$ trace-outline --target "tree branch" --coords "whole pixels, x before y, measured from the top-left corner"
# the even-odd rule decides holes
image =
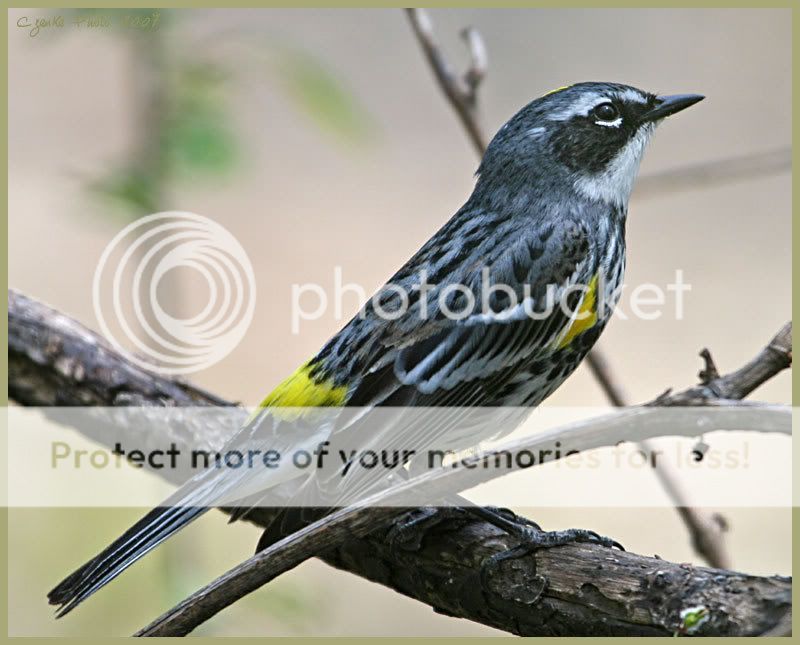
[[[792,157],[791,146],[770,151],[699,163],[643,176],[637,180],[634,193],[638,197],[649,197],[655,195],[671,193],[678,190],[684,190],[777,175],[791,171]]]
[[[391,549],[387,534],[393,527],[375,527],[397,515],[398,508],[370,509],[368,518],[359,511],[343,511],[282,541],[212,584],[201,600],[183,604],[143,633],[183,633],[227,604],[315,553],[333,565],[383,584],[426,603],[441,613],[470,619],[514,633],[529,635],[665,635],[686,629],[681,611],[693,606],[707,606],[711,617],[698,628],[700,634],[755,635],[775,628],[790,611],[791,582],[779,577],[764,578],[673,563],[589,545],[571,545],[508,562],[489,575],[487,589],[482,591],[478,581],[482,561],[514,545],[514,540],[492,525],[466,517],[452,518],[446,510],[426,528],[422,542],[407,549]],[[9,395],[22,405],[219,405],[227,403],[188,384],[148,373],[128,363],[95,334],[75,321],[14,291],[9,291]],[[775,360],[776,355],[790,356],[790,327],[759,358],[772,364],[769,369],[756,369],[751,365],[721,378],[734,393],[744,392],[788,362]],[[179,447],[219,448],[232,429],[208,428],[190,424],[171,438]],[[591,446],[580,428],[561,429],[564,440]],[[707,402],[715,399],[714,384],[686,400]],[[269,509],[260,509],[251,520],[266,526],[271,520]],[[142,442],[142,424],[135,428],[119,430]],[[683,392],[660,397],[662,405],[685,397]],[[606,443],[620,435],[594,437]],[[643,414],[641,409],[625,411],[622,415]]]
[[[470,140],[479,156],[483,155],[488,142],[479,123],[478,114],[477,91],[488,67],[488,60],[486,50],[478,31],[471,27],[464,30],[462,35],[470,51],[471,59],[471,66],[465,74],[463,82],[456,75],[437,43],[430,18],[423,9],[406,9],[413,30],[441,89],[447,98],[466,131]]]
[[[761,385],[792,364],[792,322],[787,322],[755,357],[744,366],[724,376],[720,376],[714,367],[715,376],[711,379],[677,394],[667,392],[652,403],[654,405],[693,406],[712,400],[727,399],[736,400],[743,399]],[[705,348],[700,356],[708,356],[707,361],[711,361],[710,352]],[[703,375],[709,371],[707,366],[700,374],[701,379],[705,380]]]
[[[505,444],[486,454],[474,466],[437,469],[369,497],[355,507],[343,508],[259,552],[187,598],[139,632],[140,636],[184,636],[223,609],[309,558],[337,546],[349,536],[362,537],[376,528],[387,524],[403,513],[396,503],[415,491],[419,492],[419,504],[476,486],[507,472],[490,468],[494,454],[536,454],[553,445],[561,445],[564,456],[572,450],[586,450],[616,445],[635,436],[656,437],[671,434],[694,436],[701,421],[692,412],[691,423],[680,424],[677,418],[662,419],[663,411],[652,406],[628,409],[608,416],[570,424],[563,427]],[[782,406],[764,406],[757,409],[759,431],[791,433],[791,412]],[[738,412],[731,406],[715,408],[716,412],[702,419],[702,426],[708,432],[729,428],[731,417],[720,412]],[[545,579],[532,576],[520,591],[530,603],[535,603],[544,591]],[[617,561],[617,553],[607,550],[599,559]],[[497,586],[499,594],[505,592],[507,580]],[[439,511],[446,516],[452,509]],[[678,416],[687,414],[682,408]],[[510,470],[520,469],[518,463]],[[595,585],[596,576],[590,578]],[[628,557],[640,558],[628,553]]]

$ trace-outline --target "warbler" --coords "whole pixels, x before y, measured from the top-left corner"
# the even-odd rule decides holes
[[[332,424],[326,436],[311,436],[310,444],[365,432],[351,409],[442,407],[486,407],[530,410],[541,403],[574,371],[604,329],[618,299],[625,266],[625,229],[629,198],[644,150],[659,122],[703,99],[699,94],[658,96],[621,83],[583,82],[555,90],[529,103],[508,121],[492,139],[479,166],[474,190],[464,205],[319,352],[264,399],[261,409],[228,445],[259,437],[260,444],[298,445],[278,408],[330,407],[342,410],[345,420]],[[48,596],[64,615],[146,553],[221,500],[233,487],[231,473],[206,471],[190,481],[97,556],[60,583]],[[413,436],[418,446],[442,445],[465,450],[488,438],[459,428],[457,421],[443,422]],[[374,445],[402,445],[411,431],[397,424],[369,438]],[[280,478],[262,476],[256,490],[281,483]],[[564,539],[587,537],[587,532],[572,531]],[[423,273],[430,289],[419,288]],[[497,526],[508,527],[499,516]]]

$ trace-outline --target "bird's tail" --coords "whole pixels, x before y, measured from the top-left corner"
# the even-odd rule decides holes
[[[154,508],[97,556],[72,573],[48,593],[49,604],[60,606],[57,617],[67,614],[85,599],[114,579],[128,567],[151,550],[207,511],[220,494],[216,473],[206,471],[188,482],[165,501],[164,505]]]

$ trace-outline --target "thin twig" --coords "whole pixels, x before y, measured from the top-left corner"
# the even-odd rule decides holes
[[[792,152],[790,146],[789,147],[737,157],[694,164],[683,167],[642,176],[637,180],[634,190],[635,198],[648,197],[677,191],[754,179],[791,172],[792,163]]]
[[[607,398],[612,405],[618,407],[623,407],[627,405],[630,400],[622,385],[615,376],[610,366],[605,353],[597,348],[593,348],[587,356],[586,363]]]
[[[477,90],[486,72],[488,64],[486,49],[478,32],[473,28],[468,28],[463,35],[470,51],[472,62],[463,82],[458,77],[444,55],[436,40],[431,19],[425,9],[406,9],[413,30],[441,89],[459,118],[479,156],[483,155],[487,145],[487,140],[479,123],[477,103]]]
[[[478,30],[473,27],[468,27],[462,30],[461,35],[467,46],[470,53],[471,62],[470,66],[464,75],[464,81],[468,90],[467,94],[467,98],[473,106],[477,104],[477,92],[480,84],[483,80],[488,70],[488,57],[486,48]]]
[[[699,354],[704,361],[704,367],[698,374],[701,384],[705,385],[719,377],[719,373],[712,356],[708,348],[703,348]]]

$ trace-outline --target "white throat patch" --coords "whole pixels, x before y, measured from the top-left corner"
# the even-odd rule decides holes
[[[649,123],[639,128],[637,132],[611,161],[605,170],[595,174],[577,175],[575,179],[575,187],[578,192],[591,200],[603,202],[626,208],[644,151],[655,129],[655,124]]]

